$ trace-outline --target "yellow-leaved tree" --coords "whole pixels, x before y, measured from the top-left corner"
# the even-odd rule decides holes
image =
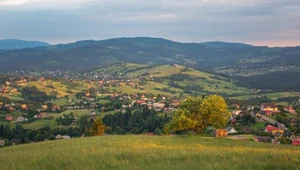
[[[93,136],[103,136],[104,134],[105,126],[102,121],[101,118],[96,118],[94,121],[92,126],[90,130],[90,134]]]
[[[219,128],[226,126],[230,113],[228,110],[227,105],[225,101],[221,96],[215,95],[210,95],[203,99],[200,97],[188,97],[184,102],[180,103],[180,107],[178,111],[173,116],[171,121],[166,125],[165,130],[167,133],[171,131],[193,130],[197,134],[204,132],[205,128],[209,126],[213,126]]]

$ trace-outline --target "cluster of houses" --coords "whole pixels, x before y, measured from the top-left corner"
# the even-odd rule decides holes
[[[285,136],[286,137],[290,138],[291,142],[292,145],[296,146],[300,146],[300,137],[298,136],[293,135],[290,131],[286,130],[270,125],[266,126],[264,131],[270,134],[269,136],[258,136],[254,137],[254,140],[258,142],[269,142],[277,144],[280,144],[279,139]],[[270,137],[272,136],[273,138]]]
[[[240,109],[240,106],[235,104],[231,106],[235,108],[236,109],[232,111],[232,116],[236,116],[241,114],[242,113],[246,110],[252,113],[253,116],[257,114],[258,113],[263,115],[270,116],[274,115],[278,113],[280,113],[280,111],[275,103],[263,103],[260,107],[259,112],[255,113],[254,112],[254,106],[251,105],[249,106],[245,109]],[[284,107],[284,111],[291,114],[297,114],[295,110],[292,106],[286,106],[288,107]]]
[[[29,116],[27,112],[29,108],[29,107],[27,104],[16,104],[13,103],[9,104],[5,104],[4,107],[6,107],[11,111],[19,110],[23,112],[23,116],[19,116],[14,118],[12,115],[7,115],[5,118],[5,120],[11,122],[11,123],[15,122],[18,123],[26,121],[28,121]],[[33,116],[33,118],[38,119],[45,119],[50,118],[48,114],[43,112],[44,111],[48,109],[48,105],[41,105],[41,107],[36,109],[39,113]],[[56,105],[52,105],[51,110],[53,112],[57,112],[55,111],[60,110],[60,107]],[[29,106],[31,107],[33,107],[33,105],[32,105]]]
[[[275,103],[265,103],[260,106],[259,111],[254,112],[254,107],[252,106],[248,106],[247,108],[241,109],[240,110],[239,105],[232,105],[232,107],[236,109],[232,111],[232,115],[231,122],[232,124],[237,125],[236,120],[236,116],[240,116],[246,113],[249,114],[254,117],[258,120],[263,120],[273,124],[278,124],[278,127],[277,127],[270,125],[266,126],[264,130],[265,132],[269,133],[269,136],[258,136],[254,137],[254,140],[258,142],[266,142],[279,143],[279,139],[283,137],[288,137],[292,141],[291,145],[300,145],[300,137],[295,136],[282,124],[270,118],[270,116],[280,113],[280,111]],[[288,106],[283,108],[286,113],[293,114],[297,114],[295,110],[292,106]],[[292,126],[296,126],[297,125],[297,121],[296,119],[292,117],[288,119],[288,123]],[[228,131],[229,133],[229,128]]]
[[[169,98],[170,102],[169,101],[167,105],[166,99],[167,101],[168,97],[162,96],[158,97],[154,96],[150,97],[146,97],[144,94],[139,96],[138,94],[132,94],[128,95],[124,94],[118,94],[116,93],[110,96],[110,100],[120,100],[118,101],[134,100],[128,105],[122,105],[123,108],[129,108],[134,105],[141,106],[145,106],[149,109],[153,109],[158,112],[162,111],[166,113],[176,111],[179,105],[179,100],[174,98],[174,99]]]

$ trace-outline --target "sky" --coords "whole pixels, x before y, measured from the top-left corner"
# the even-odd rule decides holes
[[[86,40],[90,39],[97,40],[122,37],[158,37],[181,42],[197,42],[216,41],[241,42],[255,45],[276,46],[293,46],[300,45],[300,0],[0,0],[0,39],[9,39],[38,40],[47,42],[53,44],[73,42],[80,40]]]

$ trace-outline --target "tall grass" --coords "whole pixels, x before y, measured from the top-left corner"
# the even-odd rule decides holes
[[[159,137],[157,136],[109,136],[75,139],[60,141],[53,141],[16,146],[0,149],[0,161],[1,169],[39,169],[104,169],[286,169],[300,169],[300,149],[296,147],[288,146],[257,143],[250,141],[238,141],[227,139],[218,139],[206,137],[190,137],[168,136]]]

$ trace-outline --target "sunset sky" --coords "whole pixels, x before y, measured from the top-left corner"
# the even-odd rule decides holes
[[[182,42],[194,42],[217,41],[240,42],[256,45],[277,46],[293,46],[300,45],[300,0],[0,0],[0,39],[9,39],[38,40],[45,41],[52,44],[72,42],[80,40],[92,39],[97,40],[121,37],[134,37],[138,36],[149,37],[159,37]]]

